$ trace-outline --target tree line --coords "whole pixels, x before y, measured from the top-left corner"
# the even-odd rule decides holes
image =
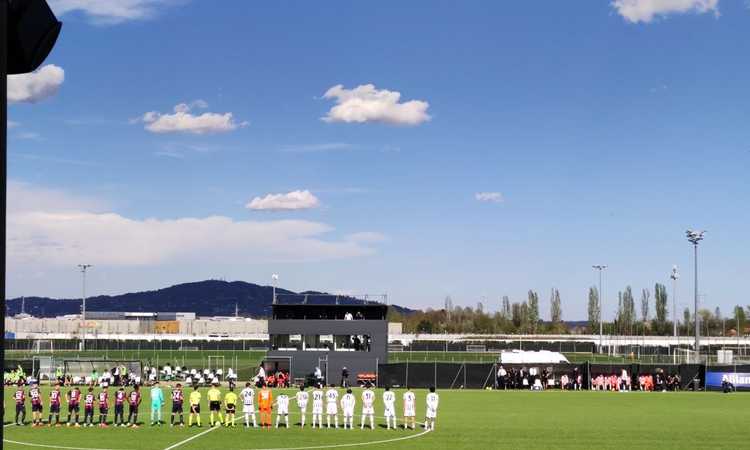
[[[501,298],[496,312],[489,312],[483,302],[478,302],[475,308],[467,306],[454,306],[452,298],[447,296],[442,309],[430,308],[406,315],[401,314],[393,308],[389,308],[388,321],[402,322],[404,333],[440,333],[523,334],[598,334],[601,306],[598,289],[593,285],[588,292],[588,320],[582,324],[572,324],[564,322],[562,301],[558,290],[554,288],[550,290],[549,311],[549,320],[541,320],[539,294],[529,289],[525,301],[511,301],[507,295]],[[649,289],[641,289],[640,300],[636,302],[632,288],[628,286],[617,294],[617,309],[614,317],[609,320],[603,318],[602,327],[605,334],[628,335],[673,335],[673,325],[666,287],[658,282],[654,287],[653,296]],[[738,326],[742,334],[748,334],[750,304],[746,308],[736,305],[728,316],[723,315],[718,307],[713,311],[701,308],[698,312],[701,334],[705,336],[734,336]],[[693,335],[695,316],[689,307],[678,316],[678,331],[680,335]]]

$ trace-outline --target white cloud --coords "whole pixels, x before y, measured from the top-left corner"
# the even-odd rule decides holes
[[[264,197],[254,197],[245,207],[253,210],[267,210],[274,211],[310,209],[318,207],[320,203],[317,197],[308,190],[298,190],[283,194],[269,194]]]
[[[25,131],[24,132],[20,132],[14,135],[15,138],[25,140],[33,140],[38,141],[43,140],[40,134],[35,132]]]
[[[206,112],[199,115],[192,114],[191,110],[198,108],[205,108],[209,105],[201,99],[190,103],[180,103],[173,108],[174,114],[163,114],[153,111],[145,113],[142,117],[131,122],[141,121],[145,123],[145,129],[154,133],[180,133],[201,134],[222,133],[232,131],[249,124],[246,122],[235,122],[232,113],[218,113]]]
[[[501,203],[505,200],[501,192],[480,192],[475,194],[475,198],[477,201],[497,203]]]
[[[337,142],[332,143],[314,144],[296,145],[292,145],[281,148],[281,152],[294,153],[307,153],[324,152],[345,150],[349,150],[355,148],[352,144]]]
[[[346,239],[353,242],[366,243],[375,243],[384,242],[388,240],[387,236],[381,233],[377,232],[367,231],[350,234],[346,236]]]
[[[379,122],[400,125],[418,125],[427,121],[431,118],[427,113],[429,103],[425,101],[415,100],[400,103],[401,93],[384,89],[378,90],[373,84],[365,84],[352,89],[347,89],[340,85],[332,86],[324,95],[324,99],[335,99],[336,105],[329,110],[327,114],[322,120],[329,122],[363,123],[368,122]]]
[[[133,219],[109,211],[100,203],[54,190],[37,188],[28,184],[11,182],[9,186],[8,233],[8,267],[17,272],[42,269],[46,267],[73,267],[82,261],[96,265],[124,267],[216,262],[239,264],[319,261],[354,257],[372,254],[376,249],[362,241],[326,238],[333,228],[325,223],[300,220],[238,221],[222,216],[195,218],[157,219],[159,218]]]
[[[636,23],[640,22],[649,23],[657,16],[665,16],[671,14],[685,13],[692,12],[699,14],[711,12],[718,16],[719,14],[718,6],[719,0],[614,0],[611,4],[624,19],[631,23]]]
[[[64,80],[64,70],[53,64],[48,64],[35,71],[27,74],[13,75],[8,76],[7,83],[7,95],[9,103],[17,103],[21,102],[34,103],[41,101],[56,94]]]
[[[93,23],[102,25],[115,24],[121,23],[127,21],[148,19],[153,17],[158,12],[159,8],[176,2],[173,0],[50,0],[49,3],[53,11],[58,15],[62,15],[70,12],[81,12],[90,19]]]

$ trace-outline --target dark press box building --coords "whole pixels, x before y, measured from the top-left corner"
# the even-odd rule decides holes
[[[376,375],[378,364],[387,363],[388,324],[386,318],[388,305],[380,304],[316,304],[299,303],[295,304],[272,304],[272,318],[268,321],[269,350],[265,364],[271,368],[278,363],[282,368],[288,363],[292,378],[308,378],[319,366],[326,383],[340,384],[342,370],[345,366],[349,372],[349,384],[355,384],[359,374],[369,373]]]

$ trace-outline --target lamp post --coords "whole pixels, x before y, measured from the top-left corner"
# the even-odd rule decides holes
[[[679,278],[678,267],[674,265],[671,272],[670,277],[672,279],[673,289],[673,336],[677,337],[677,322],[676,299],[676,287],[677,279]]]
[[[93,266],[89,264],[79,264],[78,267],[80,269],[82,276],[82,329],[83,327],[82,336],[82,341],[81,350],[84,351],[86,350],[86,327],[87,329],[86,320],[86,271]]]
[[[603,341],[603,332],[602,311],[603,307],[602,296],[602,273],[607,267],[607,265],[593,265],[592,268],[599,271],[599,287],[598,304],[599,334],[599,353],[603,352],[602,351]]]
[[[277,303],[276,292],[276,285],[279,278],[279,275],[274,273],[273,275],[272,273],[272,304],[276,304]]]
[[[696,356],[699,357],[700,334],[698,314],[698,306],[699,302],[698,295],[698,244],[703,238],[705,230],[695,231],[688,229],[686,232],[687,239],[694,246],[694,311],[695,333],[695,346]]]

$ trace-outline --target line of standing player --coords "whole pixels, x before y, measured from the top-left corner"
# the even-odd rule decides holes
[[[357,401],[351,389],[347,389],[345,394],[339,399],[339,391],[332,384],[325,392],[320,384],[310,392],[301,387],[295,398],[301,417],[300,426],[305,427],[309,400],[312,399],[312,428],[323,429],[323,415],[326,419],[326,428],[339,428],[339,407],[342,412],[344,429],[354,429],[354,413]],[[209,426],[235,426],[238,400],[242,401],[245,427],[258,427],[255,414],[255,390],[249,382],[238,397],[231,387],[224,396],[215,384],[207,392],[209,411]],[[110,402],[108,389],[105,385],[97,395],[90,386],[85,394],[77,387],[73,387],[65,396],[68,406],[67,426],[107,427]],[[289,429],[289,411],[290,397],[283,392],[274,400],[272,391],[264,385],[258,393],[258,409],[261,427],[270,428],[272,424],[272,410],[276,407],[276,428],[282,424]],[[113,425],[118,426],[138,427],[138,412],[142,399],[139,386],[135,386],[128,394],[122,386],[116,390],[114,396],[115,415]],[[375,392],[368,386],[360,393],[362,402],[360,428],[364,430],[368,420],[370,429],[375,429]],[[183,404],[184,396],[181,384],[177,384],[172,390],[171,396],[172,404],[170,426],[184,426]],[[396,394],[387,386],[382,396],[387,429],[397,429]],[[49,394],[50,409],[47,426],[61,426],[60,413],[63,396],[59,383]],[[403,395],[403,406],[404,428],[416,429],[416,395],[408,389]],[[32,426],[43,426],[43,402],[39,386],[35,384],[28,390],[32,408]],[[158,382],[151,386],[151,425],[162,425],[161,410],[164,404],[164,397]],[[439,399],[432,386],[426,397],[425,427],[434,431]],[[200,408],[202,395],[195,386],[189,397],[189,409],[188,426],[201,426]],[[26,395],[23,385],[19,384],[14,396],[16,407],[16,425],[25,425],[26,411],[25,407]],[[80,403],[84,404],[84,422],[79,421]],[[126,403],[130,407],[126,421],[124,413]],[[99,418],[95,421],[95,407],[99,412]]]

